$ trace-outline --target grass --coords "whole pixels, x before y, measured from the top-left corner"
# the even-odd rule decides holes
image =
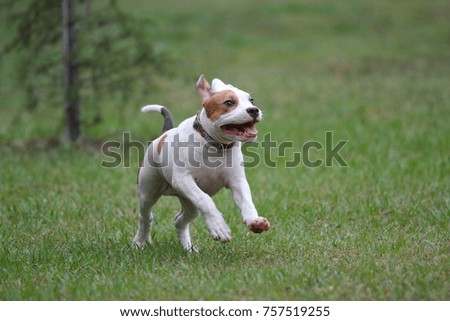
[[[292,141],[295,145],[285,156],[271,155],[278,165],[275,169],[265,165],[247,169],[247,174],[259,212],[272,222],[270,233],[253,235],[246,230],[227,190],[214,197],[218,208],[224,213],[233,233],[233,242],[223,245],[210,240],[201,217],[192,226],[193,238],[201,251],[197,254],[184,253],[176,241],[172,218],[178,209],[177,200],[165,198],[158,203],[153,245],[142,250],[133,249],[130,243],[137,226],[135,179],[138,158],[132,153],[132,168],[107,169],[99,167],[103,157],[97,149],[66,147],[45,148],[39,147],[41,138],[61,134],[61,115],[55,112],[55,106],[45,106],[30,112],[21,107],[24,95],[7,82],[12,72],[8,59],[2,61],[1,77],[0,164],[0,300],[449,300],[449,226],[450,120],[449,6],[446,1],[410,1],[406,4],[389,1],[314,1],[216,2],[196,0],[188,2],[174,0],[168,8],[165,1],[121,3],[131,12],[154,19],[154,29],[147,31],[159,48],[172,55],[175,77],[159,80],[158,89],[144,102],[132,98],[119,109],[111,107],[107,97],[96,106],[102,110],[105,120],[101,125],[85,127],[85,137],[92,139],[119,139],[123,131],[130,131],[134,139],[144,141],[156,136],[162,126],[160,117],[149,115],[142,118],[138,113],[139,106],[152,102],[165,104],[172,110],[178,123],[198,110],[199,100],[193,86],[199,74],[220,78],[251,92],[267,116],[259,126],[260,134],[270,133],[277,142]],[[335,141],[349,140],[341,153],[349,167],[285,168],[283,164],[309,140],[324,142],[326,131],[333,131]],[[320,151],[313,156],[324,158],[324,152]]]

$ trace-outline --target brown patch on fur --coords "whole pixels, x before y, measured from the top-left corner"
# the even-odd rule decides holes
[[[208,118],[212,121],[216,121],[218,119],[224,114],[234,109],[238,106],[239,102],[238,98],[235,93],[231,90],[225,90],[214,94],[208,99],[203,102],[204,107]],[[229,100],[236,102],[233,106],[229,107],[225,105],[225,102]]]
[[[164,143],[165,138],[166,140],[167,134],[166,134],[162,136],[159,141],[157,146],[157,150],[158,154],[160,154]]]

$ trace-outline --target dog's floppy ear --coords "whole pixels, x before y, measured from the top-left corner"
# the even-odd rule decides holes
[[[211,96],[211,87],[210,85],[203,74],[199,77],[199,78],[196,85],[196,88],[198,92],[204,101],[210,98]]]
[[[224,82],[217,78],[214,78],[212,82],[212,92],[217,92],[222,91],[228,89],[229,85],[226,85]]]

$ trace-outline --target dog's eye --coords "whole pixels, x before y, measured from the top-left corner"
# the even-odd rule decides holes
[[[235,101],[231,100],[228,100],[224,102],[224,105],[228,107],[231,107],[235,105]]]
[[[249,99],[249,101],[253,104],[254,104],[254,100],[251,96]]]

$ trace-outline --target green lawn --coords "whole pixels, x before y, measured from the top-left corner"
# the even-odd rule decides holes
[[[146,1],[121,2],[123,7],[140,16],[152,19],[154,24],[148,35],[154,39],[158,50],[166,51],[171,57],[173,77],[157,80],[158,86],[145,100],[131,98],[120,107],[111,107],[111,99],[106,97],[94,106],[102,111],[104,122],[96,126],[84,126],[85,140],[119,140],[124,132],[131,132],[133,139],[143,141],[157,137],[163,120],[159,115],[141,115],[138,108],[147,103],[162,103],[173,111],[177,123],[196,112],[201,104],[193,86],[202,72],[210,79],[216,76],[251,93],[266,115],[259,127],[261,138],[268,132],[276,142],[291,141],[296,145],[283,155],[271,154],[275,168],[263,164],[246,170],[257,208],[272,224],[272,230],[257,236],[248,232],[227,190],[213,198],[232,229],[234,239],[225,245],[212,241],[201,217],[192,225],[192,235],[200,253],[185,253],[177,242],[172,220],[179,207],[175,198],[164,198],[157,204],[152,246],[137,250],[130,245],[137,227],[135,181],[139,159],[134,151],[131,156],[131,168],[106,169],[99,166],[105,158],[97,148],[47,147],[42,139],[62,135],[60,106],[42,106],[31,112],[23,108],[23,92],[8,82],[14,75],[10,57],[1,61],[0,91],[0,300],[449,300],[449,280],[450,86],[449,1],[234,1]],[[326,131],[332,131],[334,141],[349,140],[340,153],[349,167],[331,166],[286,168],[284,164],[310,140],[325,144]],[[88,106],[82,113],[87,123],[94,107]],[[310,157],[324,158],[323,149]]]

